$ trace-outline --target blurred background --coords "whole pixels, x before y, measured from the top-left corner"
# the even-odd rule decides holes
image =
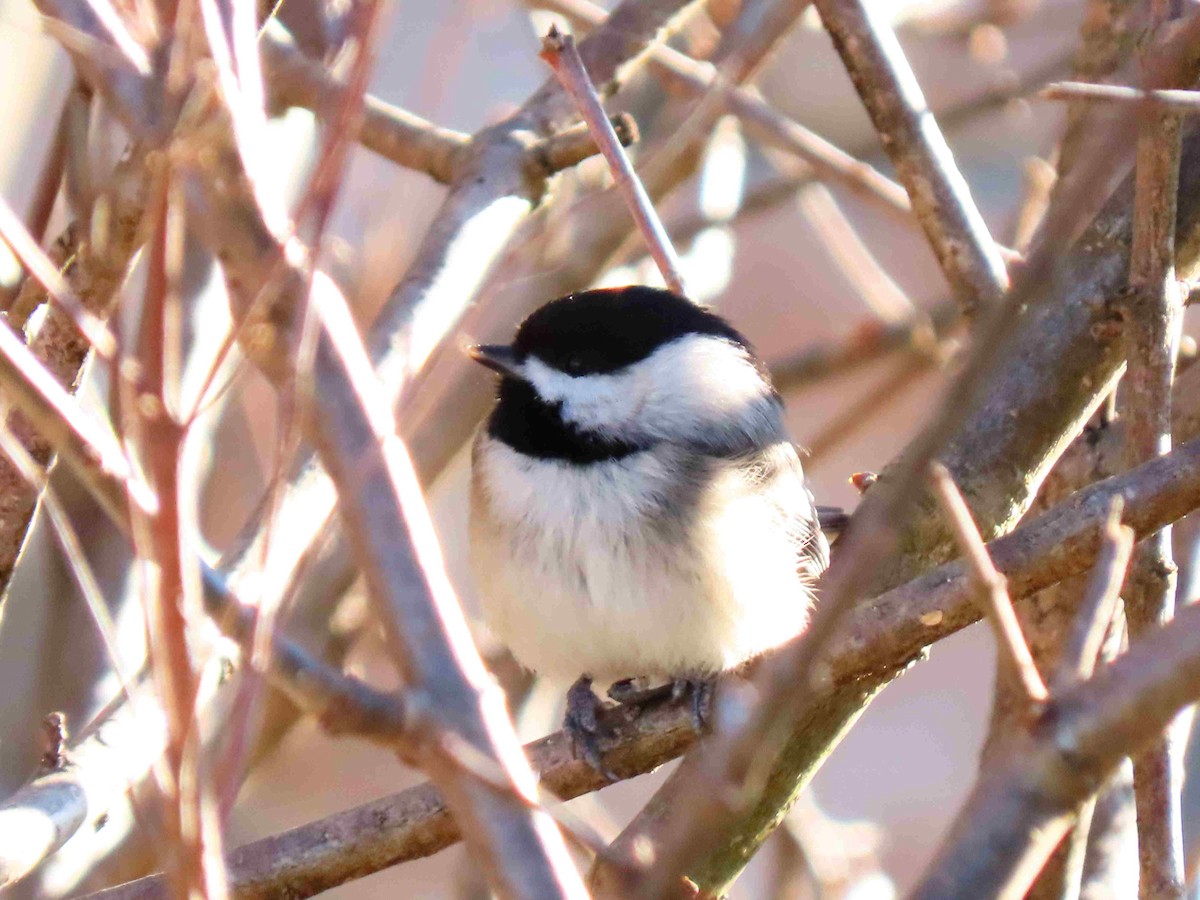
[[[735,120],[723,119],[699,143],[699,162],[660,205],[696,299],[713,304],[752,340],[779,376],[795,441],[810,452],[806,467],[819,502],[853,509],[858,497],[849,476],[881,469],[918,429],[938,396],[958,334],[945,328],[931,345],[917,342],[845,371],[822,375],[797,364],[810,352],[912,317],[912,305],[941,314],[950,293],[920,232],[838,186],[797,186],[795,161],[746,138]],[[990,632],[978,626],[942,643],[876,700],[819,774],[814,790],[829,838],[848,864],[834,896],[883,899],[904,891],[927,862],[975,774],[990,708],[994,655]],[[1032,96],[1044,82],[1069,76],[1086,9],[1078,0],[878,2],[896,24],[902,44],[995,239],[1018,248],[1028,236],[1019,213],[1045,182],[1064,123],[1064,109]],[[370,88],[373,95],[468,134],[510,112],[547,77],[538,42],[553,18],[513,0],[398,0]],[[0,638],[0,793],[9,794],[29,776],[37,762],[36,723],[49,709],[64,709],[75,723],[87,723],[115,695],[116,681],[56,545],[40,521],[14,580]],[[607,177],[602,161],[592,160],[557,179],[569,201],[534,219],[488,281],[459,339],[504,339],[521,313],[560,293],[593,285],[658,280],[633,239],[601,266],[573,255],[624,209],[618,204],[592,206]],[[374,746],[327,737],[310,721],[269,735],[232,812],[230,847],[393,792],[423,779]],[[445,188],[358,148],[337,207],[325,261],[367,324],[408,264]],[[28,209],[72,72],[26,0],[0,0],[0,101],[7,125],[0,132],[0,189],[18,211]],[[231,541],[274,471],[275,392],[243,369],[235,393],[211,421],[199,510],[204,538],[218,552]],[[770,103],[839,146],[889,172],[865,113],[811,9],[754,80]],[[148,858],[128,839],[129,812],[114,811],[103,829],[81,833],[17,894],[64,896],[137,874]],[[126,667],[136,671],[143,651],[137,603],[128,604],[127,550],[64,475],[55,482],[73,509],[120,630]],[[461,846],[338,888],[338,897],[471,897],[484,895]],[[464,564],[467,460],[462,451],[441,454],[430,494],[455,585],[470,611],[476,598]],[[734,898],[813,896],[786,838],[771,842],[733,891]],[[637,116],[643,139],[630,151],[641,169],[679,138],[659,88],[630,86],[613,100]],[[295,191],[313,158],[312,115],[293,109],[271,125],[280,191]],[[582,815],[605,832],[626,822],[662,780],[658,772],[575,801]],[[348,669],[389,686],[395,678],[352,600],[337,615]],[[468,368],[453,345],[437,355],[417,387],[413,409],[420,414],[487,374]],[[204,370],[206,330],[225,315],[220,287],[201,269],[191,325],[196,352],[187,374],[195,381]],[[520,712],[521,737],[530,740],[558,727],[562,685],[536,685]],[[698,54],[716,38],[699,20],[678,38],[682,47]],[[91,373],[84,387],[91,402],[107,402],[102,373]],[[47,231],[54,235],[67,221],[58,208]]]

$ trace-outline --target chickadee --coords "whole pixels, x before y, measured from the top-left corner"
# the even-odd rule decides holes
[[[664,678],[693,690],[694,710],[703,710],[715,677],[796,636],[806,625],[815,579],[827,564],[829,549],[795,449],[785,433],[781,400],[746,340],[722,318],[674,293],[638,286],[571,294],[542,306],[520,325],[512,346],[472,346],[470,356],[501,375],[496,405],[473,443],[470,530],[471,561],[487,624],[524,666],[549,677],[571,680],[565,726],[588,761],[601,770],[596,742],[598,701],[591,681],[627,683],[632,677]],[[614,699],[633,699],[638,692],[627,690]]]

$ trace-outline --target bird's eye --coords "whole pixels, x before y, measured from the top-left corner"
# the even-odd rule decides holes
[[[565,359],[564,366],[564,370],[569,374],[575,375],[581,373],[584,368],[584,362],[583,357],[577,354],[572,354]]]

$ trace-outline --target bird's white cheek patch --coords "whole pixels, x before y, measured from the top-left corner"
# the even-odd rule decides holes
[[[611,431],[615,428],[635,422],[644,403],[645,390],[635,368],[618,373],[587,375],[573,377],[551,367],[535,358],[530,358],[525,365],[525,374],[543,399],[562,404],[563,418],[582,428],[595,431]]]

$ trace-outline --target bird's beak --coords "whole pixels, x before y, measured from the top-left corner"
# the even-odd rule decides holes
[[[511,347],[503,345],[472,345],[467,348],[466,352],[471,359],[505,376],[523,379],[521,363],[516,353]]]

